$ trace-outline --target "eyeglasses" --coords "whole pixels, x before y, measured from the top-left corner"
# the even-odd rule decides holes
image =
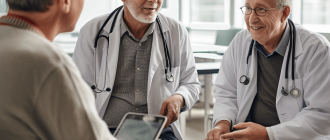
[[[258,8],[252,9],[251,7],[241,6],[243,7],[240,7],[241,10],[243,14],[248,15],[252,14],[252,10],[256,11],[255,12],[258,16],[262,16],[266,15],[266,12],[271,10],[273,9],[282,8],[286,6],[282,6],[274,8],[267,9],[263,8]]]

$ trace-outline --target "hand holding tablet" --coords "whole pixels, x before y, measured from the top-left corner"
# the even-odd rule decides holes
[[[127,113],[122,120],[114,134],[115,137],[119,140],[157,140],[161,133],[168,119],[164,116],[147,114],[135,113]]]

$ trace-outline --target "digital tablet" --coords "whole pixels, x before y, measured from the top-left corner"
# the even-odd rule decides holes
[[[125,115],[121,121],[114,134],[115,137],[119,140],[158,140],[159,137],[166,123],[167,119],[165,116],[147,114],[135,113],[128,112],[130,113],[125,114]]]

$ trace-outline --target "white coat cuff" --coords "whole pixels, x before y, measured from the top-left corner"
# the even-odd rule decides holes
[[[212,126],[213,129],[215,125],[219,122],[225,120],[229,122],[230,124],[230,126],[232,126],[231,122],[232,122],[230,118],[225,116],[220,117],[216,118]]]
[[[269,139],[271,140],[275,140],[275,137],[273,132],[271,128],[272,127],[266,127],[266,128],[268,135]]]

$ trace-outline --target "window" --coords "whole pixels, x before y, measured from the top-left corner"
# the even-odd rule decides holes
[[[229,19],[229,6],[230,0],[182,0],[182,22],[187,26],[193,29],[219,30],[228,29],[230,28]]]
[[[224,14],[225,9],[224,4],[224,0],[191,0],[191,7],[190,11],[191,15],[191,21],[194,22],[225,22],[225,12]]]
[[[5,14],[7,11],[7,9],[6,0],[0,0],[0,16]]]
[[[168,5],[167,0],[163,0],[162,8],[168,8]]]
[[[305,24],[330,24],[330,2],[329,0],[303,0],[302,7],[302,23]]]
[[[296,1],[293,1],[292,16],[293,21],[299,24],[300,24],[307,29],[315,32],[326,33],[330,33],[330,7],[329,9],[330,1],[328,0],[300,0]]]

